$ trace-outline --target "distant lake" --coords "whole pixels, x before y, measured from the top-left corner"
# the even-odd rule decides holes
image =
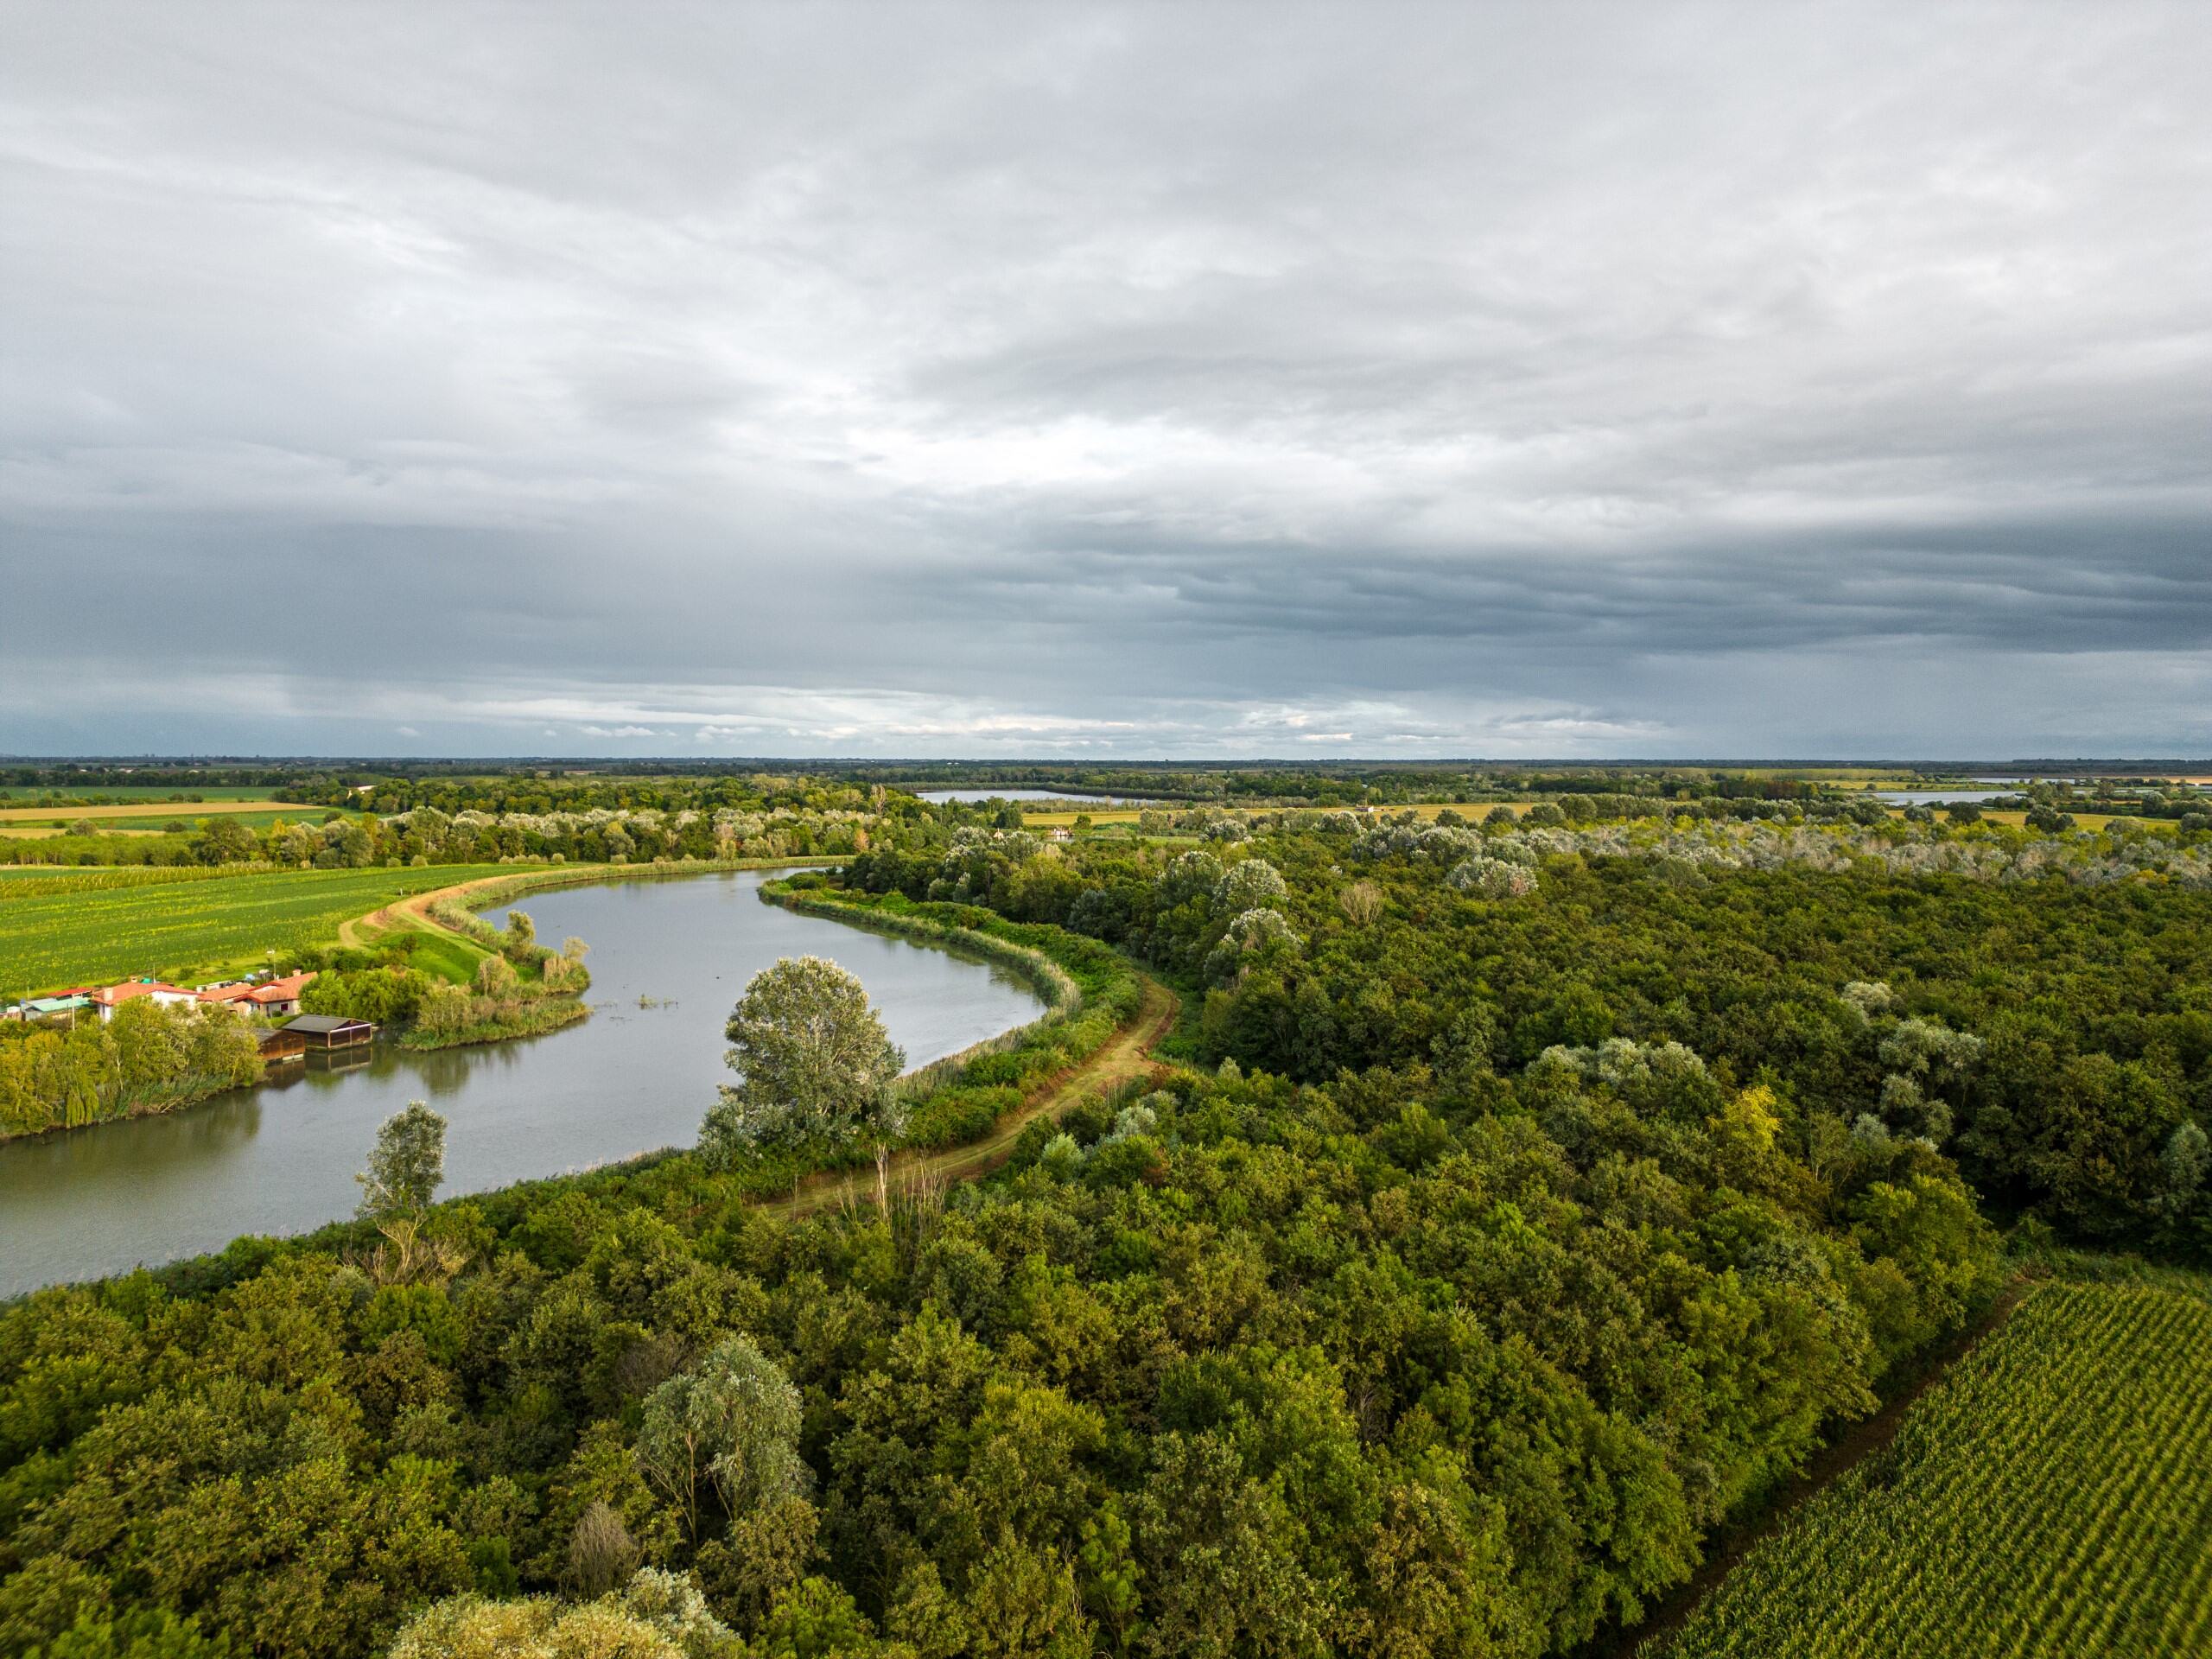
[[[0,1297],[218,1249],[239,1234],[296,1234],[352,1214],[359,1195],[353,1174],[363,1166],[379,1123],[413,1099],[424,1099],[449,1119],[445,1197],[480,1191],[692,1142],[719,1084],[730,1081],[722,1025],[750,977],[783,957],[811,954],[835,959],[860,977],[911,1065],[923,1065],[1036,1017],[1041,1007],[1028,985],[994,965],[761,902],[760,872],[624,881],[548,892],[522,900],[543,940],[580,935],[592,945],[589,1020],[542,1037],[422,1053],[380,1041],[358,1066],[309,1071],[175,1112],[0,1144]]]
[[[1896,805],[1932,804],[1959,801],[1976,802],[1988,798],[1991,795],[2010,791],[1961,786],[1948,790],[1879,790],[1863,791],[1869,797]]]
[[[1095,805],[1149,804],[1157,798],[1087,794],[1036,788],[1000,788],[993,789],[951,789],[914,791],[921,799],[933,803],[976,803],[992,799],[1010,801],[1050,801]]]

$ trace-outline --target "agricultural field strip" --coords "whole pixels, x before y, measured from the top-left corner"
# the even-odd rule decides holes
[[[284,814],[298,820],[316,820],[329,809],[259,798],[193,802],[149,801],[87,807],[0,805],[0,824],[143,818],[193,820],[211,816],[249,812]]]
[[[1750,1554],[1662,1652],[1675,1659],[1778,1651],[1823,1657],[1934,1650],[1958,1603],[1993,1615],[1965,1653],[2019,1656],[2194,1651],[2212,1625],[2212,1397],[2200,1385],[2212,1361],[2212,1303],[2166,1288],[2064,1285],[2036,1292],[2008,1325],[1912,1411],[1895,1443],[1797,1513]]]
[[[1088,816],[1095,826],[1138,822],[1139,809],[1098,808],[1085,812],[1081,808],[1024,811],[1026,828],[1071,827],[1077,816]],[[1529,800],[1446,803],[1378,808],[1378,818],[1408,810],[1425,819],[1433,819],[1444,810],[1452,809],[1478,823],[1482,815],[1503,804],[1520,812],[1538,803]],[[2120,815],[2075,812],[2077,828],[2099,832],[2117,821],[2147,827],[2157,832],[2172,830],[2169,820],[2133,818]],[[1985,822],[2023,828],[2025,822],[2025,810],[1984,808],[1980,810]],[[1313,815],[1354,810],[1347,807],[1297,807],[1278,809],[1261,807],[1225,809],[1258,812],[1281,811],[1296,815]],[[1888,811],[1893,819],[1903,819],[1905,808],[1892,805]],[[1655,800],[1652,817],[1662,816],[1661,808],[1675,804]],[[1188,810],[1179,804],[1164,810],[1173,812]]]
[[[128,885],[64,888],[23,895],[13,888],[0,888],[0,985],[11,994],[159,971],[188,971],[204,976],[226,969],[258,965],[272,950],[279,954],[331,942],[341,923],[397,899],[480,876],[514,874],[513,868],[450,866],[426,868],[264,872],[199,881],[138,881]]]
[[[57,798],[114,798],[113,804],[127,804],[147,801],[174,802],[178,794],[195,794],[207,802],[257,800],[266,798],[269,785],[203,785],[189,786],[102,785],[75,791],[18,787],[13,791],[0,790],[0,807],[52,805]]]
[[[81,865],[0,865],[0,902],[58,893],[73,893],[237,878],[245,874],[267,873],[265,867],[217,866]]]
[[[181,814],[172,817],[154,816],[97,821],[93,827],[98,834],[111,836],[155,837],[169,832],[169,824],[181,822],[188,834],[197,833],[204,815]],[[328,809],[316,810],[303,813],[298,809],[271,811],[256,808],[219,811],[218,817],[251,830],[265,830],[276,823],[320,825]],[[0,836],[18,839],[54,839],[66,836],[77,820],[66,817],[57,819],[40,819],[29,822],[0,823]]]

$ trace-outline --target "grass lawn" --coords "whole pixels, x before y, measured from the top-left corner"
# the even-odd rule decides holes
[[[0,987],[10,995],[148,974],[191,983],[267,964],[271,956],[334,942],[340,925],[398,898],[485,876],[518,874],[517,866],[484,866],[263,872],[194,880],[145,881],[100,887],[67,882],[64,891],[41,887],[18,897],[0,885]]]
[[[474,982],[479,965],[489,953],[469,940],[415,918],[403,916],[393,928],[378,928],[364,921],[353,930],[350,938],[364,948],[374,949],[392,943],[399,934],[411,935],[416,941],[407,956],[408,965],[438,978],[465,985]],[[455,880],[469,879],[459,875]]]

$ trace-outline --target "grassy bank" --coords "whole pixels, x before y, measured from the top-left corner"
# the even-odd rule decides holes
[[[547,1033],[585,1019],[589,1011],[577,996],[563,992],[518,999],[509,1011],[493,1018],[473,1021],[452,1030],[430,1031],[417,1026],[404,1030],[398,1039],[401,1046],[418,1052],[480,1045]]]

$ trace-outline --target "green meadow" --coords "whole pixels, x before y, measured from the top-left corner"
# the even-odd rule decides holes
[[[426,868],[262,872],[192,879],[200,873],[175,872],[177,879],[141,880],[118,884],[45,874],[45,883],[16,877],[0,886],[0,986],[11,995],[144,974],[188,981],[268,964],[269,958],[334,942],[340,925],[397,899],[487,875],[513,873],[513,866],[446,866]]]

